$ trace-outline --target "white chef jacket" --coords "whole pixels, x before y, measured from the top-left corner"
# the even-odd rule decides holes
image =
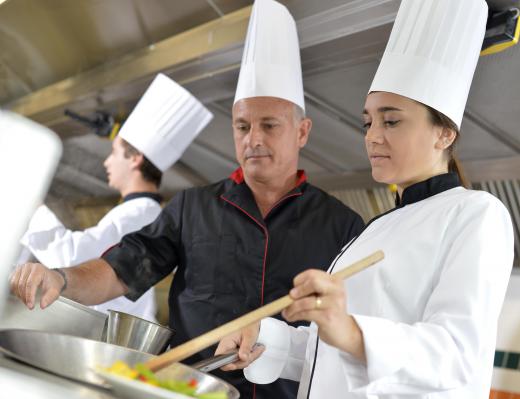
[[[82,231],[72,231],[65,228],[61,222],[51,210],[43,205],[39,207],[31,219],[28,230],[22,238],[21,243],[42,263],[51,268],[70,267],[101,256],[108,249],[119,242],[124,235],[138,230],[154,221],[162,210],[160,204],[154,199],[135,193],[131,197],[115,207],[104,216],[97,225]],[[156,307],[154,290],[152,287],[134,303],[123,296],[91,307],[99,311],[105,312],[109,309],[122,311],[148,320],[155,321]]]
[[[259,341],[267,346],[266,352],[243,372],[251,382],[267,383],[277,378],[300,380],[298,398],[397,398],[488,399],[495,346],[497,321],[512,266],[513,254],[513,231],[509,213],[500,201],[488,193],[455,187],[396,209],[376,219],[338,255],[331,268],[336,271],[380,249],[386,254],[384,260],[346,281],[347,308],[358,324],[363,334],[367,363],[360,362],[348,354],[321,341],[317,344],[317,324],[296,329],[272,318],[262,321]]]

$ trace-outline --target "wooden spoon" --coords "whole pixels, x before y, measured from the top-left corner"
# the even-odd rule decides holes
[[[225,324],[180,345],[158,356],[147,361],[145,365],[154,372],[176,362],[178,362],[218,342],[223,338],[230,334],[240,330],[262,319],[279,313],[294,302],[289,294],[274,301]],[[384,253],[381,251],[376,251],[371,255],[335,273],[334,276],[345,279],[378,262],[384,258]]]

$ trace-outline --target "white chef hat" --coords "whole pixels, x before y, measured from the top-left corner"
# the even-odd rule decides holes
[[[158,74],[146,91],[120,130],[119,136],[143,153],[148,159],[152,163],[163,172],[176,162],[182,155],[185,150],[197,136],[204,127],[212,120],[213,116],[197,99],[181,86],[163,74]]]
[[[288,100],[305,110],[299,44],[295,21],[285,6],[273,0],[255,0],[248,28],[234,103],[245,98],[269,96]]]
[[[427,105],[446,115],[460,128],[465,106],[484,36],[487,19],[487,3],[483,0],[402,0],[386,49],[369,92],[382,91],[395,93],[412,99]]]

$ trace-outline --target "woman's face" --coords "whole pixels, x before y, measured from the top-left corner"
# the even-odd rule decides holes
[[[363,113],[365,132],[365,142],[372,169],[372,176],[378,182],[397,185],[400,192],[405,188],[413,184],[427,179],[433,176],[447,172],[447,160],[444,151],[452,142],[454,138],[446,138],[450,133],[441,127],[432,125],[427,108],[421,104],[410,99],[396,94],[385,92],[372,92],[367,97]]]

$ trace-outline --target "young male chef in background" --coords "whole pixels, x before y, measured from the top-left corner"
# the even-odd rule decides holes
[[[112,151],[104,163],[107,173],[109,185],[119,191],[123,201],[111,210],[94,226],[82,231],[72,231],[66,228],[49,208],[43,205],[37,209],[21,242],[40,262],[52,268],[61,268],[74,266],[91,259],[99,257],[108,249],[119,242],[124,235],[138,230],[154,221],[161,211],[161,196],[158,192],[163,172],[177,161],[192,141],[212,119],[212,114],[194,97],[187,91],[165,75],[158,74],[129,117],[112,143]],[[154,289],[150,288],[135,302],[123,297],[116,298],[92,307],[100,311],[111,309],[125,312],[151,321],[155,320],[156,308]]]

